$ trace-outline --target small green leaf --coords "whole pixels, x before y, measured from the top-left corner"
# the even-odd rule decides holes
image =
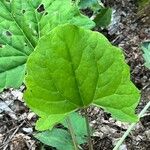
[[[140,97],[138,89],[133,84],[130,80],[130,73],[128,65],[125,62],[123,54],[121,50],[111,45],[111,44],[102,34],[74,26],[75,25],[63,25],[57,27],[41,39],[35,51],[33,52],[28,60],[27,67],[27,71],[26,84],[27,88],[24,97],[28,106],[37,113],[40,111],[47,115],[64,114],[93,104],[101,107],[112,114],[116,118],[123,121],[133,122],[137,121],[137,117],[134,112]]]
[[[75,149],[73,147],[72,140],[70,135],[67,131],[62,129],[54,128],[52,131],[48,130],[47,131],[36,134],[35,137],[36,138],[42,142],[43,143],[50,146],[54,147],[58,150],[71,150]]]
[[[110,8],[101,8],[95,18],[94,21],[96,24],[96,26],[101,27],[106,27],[111,23],[112,13],[112,9]]]
[[[76,136],[77,140],[79,144],[83,144],[83,143],[87,142],[87,137],[88,133],[87,135],[87,130],[85,118],[80,115],[78,115],[80,114],[75,112],[70,114],[69,113],[69,118],[73,129]],[[61,123],[67,128],[68,128],[68,126],[66,120],[65,120]]]
[[[142,51],[144,52],[143,56],[145,60],[145,66],[150,69],[150,42],[144,42],[142,45]]]
[[[39,38],[46,34],[58,25],[66,23],[70,23],[76,25],[87,28],[91,28],[94,27],[95,23],[85,16],[81,14],[76,6],[72,4],[71,0],[62,0],[64,1],[56,0],[10,0],[8,1],[4,0],[0,0],[0,11],[1,9],[0,18],[0,92],[5,88],[11,87],[15,88],[19,87],[22,83],[24,78],[25,70],[25,65],[29,55],[31,54],[37,44]]]
[[[57,115],[43,116],[45,117],[39,118],[39,119],[36,123],[36,130],[42,131],[50,129],[48,130],[51,130],[52,129],[54,125],[55,125],[63,120],[64,120],[64,119],[66,115],[67,114],[63,115],[65,114],[61,115],[63,114],[59,114]]]

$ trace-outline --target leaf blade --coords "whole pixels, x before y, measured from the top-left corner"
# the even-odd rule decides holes
[[[27,69],[28,67],[28,75],[26,79],[27,89],[25,96],[26,101],[29,106],[35,111],[39,110],[49,115],[52,114],[60,114],[65,113],[88,106],[93,103],[103,108],[111,113],[116,118],[120,120],[133,122],[138,120],[137,119],[134,114],[134,110],[139,100],[139,92],[130,80],[129,67],[125,63],[123,54],[121,50],[111,45],[111,43],[101,34],[97,32],[93,32],[88,30],[71,25],[62,25],[52,30],[50,34],[41,39],[35,51],[31,56],[28,62]],[[42,88],[48,88],[49,93],[43,95],[37,93],[43,93]],[[115,109],[122,112],[122,114],[117,113],[113,110]],[[47,104],[40,105],[42,101]],[[37,73],[37,68],[40,72],[40,74]],[[46,83],[41,81],[46,80]],[[119,94],[122,97],[118,97]],[[45,59],[46,61],[41,61]],[[50,89],[51,91],[51,96],[50,93]],[[49,94],[48,96],[44,96]]]

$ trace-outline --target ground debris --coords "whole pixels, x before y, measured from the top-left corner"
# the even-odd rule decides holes
[[[10,146],[10,150],[35,150],[36,148],[35,141],[30,139],[32,138],[24,134],[20,133],[21,134],[16,134],[14,137],[11,141]]]
[[[37,118],[37,117],[35,114],[35,113],[30,112],[28,108],[26,106],[23,99],[22,98],[24,86],[21,86],[19,90],[16,90],[10,89],[0,94],[0,150],[35,150],[38,142],[34,139],[32,134],[34,131],[33,127]]]

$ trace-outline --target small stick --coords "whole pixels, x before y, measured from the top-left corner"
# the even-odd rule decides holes
[[[10,137],[6,142],[5,144],[3,144],[3,146],[1,146],[0,148],[3,148],[3,150],[6,150],[8,146],[8,144],[20,128],[25,123],[25,121],[22,122],[15,130],[11,136]],[[3,147],[4,147],[4,148]]]

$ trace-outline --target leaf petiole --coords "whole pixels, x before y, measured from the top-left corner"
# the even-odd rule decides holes
[[[74,150],[80,150],[78,148],[78,144],[76,138],[76,136],[73,129],[69,116],[66,118],[66,120],[68,127],[72,140],[74,146]]]
[[[84,108],[84,114],[86,122],[87,132],[88,136],[88,140],[89,150],[93,150],[93,146],[91,136],[91,131],[89,123],[89,120],[87,114],[87,108]]]

